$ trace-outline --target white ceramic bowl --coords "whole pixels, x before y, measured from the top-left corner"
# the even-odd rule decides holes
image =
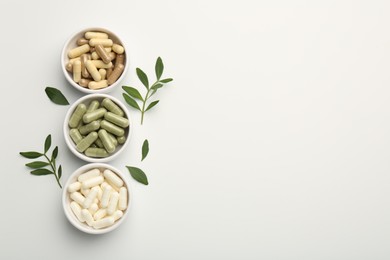
[[[63,189],[62,201],[64,212],[67,218],[73,226],[82,231],[86,233],[93,234],[101,234],[109,232],[117,228],[124,221],[128,214],[131,205],[132,197],[131,189],[129,183],[122,172],[110,165],[103,163],[90,163],[79,168],[71,174],[66,183]],[[127,208],[123,212],[123,216],[118,220],[111,226],[105,228],[99,229],[95,229],[89,226],[85,223],[80,222],[74,214],[70,207],[71,200],[70,197],[70,193],[68,193],[68,186],[77,180],[78,176],[94,168],[109,169],[115,173],[123,180],[124,184],[128,191],[128,204]]]
[[[130,117],[129,113],[126,107],[117,99],[109,95],[105,94],[91,94],[83,97],[79,99],[75,102],[72,105],[69,109],[65,117],[63,126],[63,130],[65,141],[71,152],[81,159],[88,162],[106,162],[110,161],[114,159],[121,153],[122,153],[128,144],[130,139],[132,127],[132,121]],[[93,100],[97,100],[100,102],[105,98],[109,98],[123,110],[125,114],[125,116],[129,121],[129,127],[125,131],[126,140],[124,144],[120,145],[119,143],[114,153],[111,154],[107,157],[101,158],[89,157],[84,154],[76,150],[76,145],[71,138],[69,134],[70,128],[68,124],[70,118],[72,114],[76,108],[80,103],[84,103],[88,107],[89,103]]]
[[[117,88],[124,77],[126,73],[128,66],[128,50],[126,47],[124,42],[115,34],[104,28],[94,27],[92,28],[87,28],[80,31],[72,35],[66,42],[63,48],[61,56],[61,67],[64,74],[69,83],[75,88],[85,93],[108,93],[112,91]],[[125,48],[124,70],[121,75],[116,82],[111,85],[107,87],[102,89],[94,90],[78,85],[77,83],[73,81],[73,77],[72,73],[68,72],[65,67],[69,60],[68,55],[68,51],[78,46],[76,41],[84,36],[85,32],[89,31],[104,32],[108,34],[110,39],[117,43],[121,45]]]

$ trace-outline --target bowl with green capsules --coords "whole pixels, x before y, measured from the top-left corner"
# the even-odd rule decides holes
[[[88,162],[107,162],[116,158],[126,147],[129,142],[132,127],[129,113],[126,107],[117,99],[106,94],[90,94],[78,99],[69,109],[65,117],[63,128],[65,141],[71,152],[81,159]]]

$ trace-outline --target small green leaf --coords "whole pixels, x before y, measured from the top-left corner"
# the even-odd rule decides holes
[[[163,85],[163,84],[157,83],[159,84],[152,85],[154,86],[150,89],[156,90],[164,86]]]
[[[136,68],[136,72],[138,77],[143,84],[148,90],[149,88],[149,84],[147,75],[139,68]]]
[[[47,169],[43,169],[45,168],[41,169],[37,169],[30,172],[33,175],[39,175],[37,176],[46,175],[53,174],[53,172]]]
[[[128,95],[124,93],[123,92],[123,96],[125,100],[127,103],[128,104],[134,108],[140,111],[141,111],[140,107],[139,106],[135,100]]]
[[[58,146],[56,146],[53,150],[51,158],[51,161],[53,161],[57,158],[58,152]]]
[[[58,168],[58,179],[60,179],[62,175],[62,168],[61,164]]]
[[[157,79],[158,80],[159,80],[163,72],[164,68],[164,66],[162,60],[160,57],[158,57],[155,65],[155,71]]]
[[[142,157],[141,161],[142,161],[147,157],[149,150],[149,144],[147,139],[145,139],[143,143],[142,150]]]
[[[155,104],[156,106],[159,101],[160,100],[158,100],[156,101],[151,102],[147,108],[146,108],[145,112],[149,110],[155,106]]]
[[[45,138],[44,150],[45,155],[46,153],[49,149],[51,145],[51,135],[48,135],[46,139]]]
[[[126,166],[128,169],[132,177],[137,181],[145,185],[148,185],[148,182],[146,174],[140,169],[135,167],[127,166]]]
[[[128,86],[122,86],[122,87],[127,93],[128,94],[134,98],[143,101],[143,99],[141,95],[138,90],[132,87]]]
[[[56,104],[61,105],[69,105],[69,103],[67,99],[65,97],[61,92],[61,91],[55,88],[50,87],[46,87],[45,90],[46,93],[50,100]]]
[[[158,81],[162,83],[167,83],[173,81],[173,79],[171,78],[168,78]]]
[[[33,159],[38,158],[42,156],[43,156],[43,154],[38,152],[30,151],[26,152],[20,152],[20,156],[21,155],[26,158]]]
[[[27,163],[26,166],[34,169],[35,169],[44,167],[48,165],[49,165],[49,163],[41,161],[33,161],[35,162]]]

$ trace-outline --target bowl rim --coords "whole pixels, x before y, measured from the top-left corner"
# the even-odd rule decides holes
[[[66,79],[73,87],[82,92],[90,94],[95,93],[108,93],[113,91],[119,84],[124,78],[126,73],[129,66],[129,60],[128,49],[126,43],[116,34],[109,30],[105,28],[101,27],[90,27],[79,30],[71,35],[66,41],[63,47],[61,54],[61,68]],[[66,65],[65,61],[68,57],[67,56],[67,48],[71,43],[74,38],[79,34],[83,34],[88,31],[98,31],[108,33],[106,34],[112,35],[119,40],[119,42],[125,49],[125,58],[124,69],[120,77],[112,85],[102,89],[94,90],[87,88],[82,87],[75,82],[74,82],[69,73],[66,69]]]
[[[90,163],[80,167],[73,172],[69,177],[63,188],[62,195],[62,203],[64,212],[69,222],[75,227],[81,231],[90,234],[102,234],[107,233],[114,230],[123,223],[130,211],[133,199],[132,190],[130,183],[125,176],[125,174],[114,166],[104,163]],[[112,225],[106,228],[98,229],[94,229],[89,227],[85,224],[80,222],[70,209],[70,201],[69,194],[67,190],[70,184],[74,182],[76,177],[85,172],[94,168],[104,168],[109,169],[119,176],[123,180],[128,192],[128,204],[126,209],[123,213],[123,216]]]
[[[65,142],[72,153],[81,159],[87,162],[94,163],[99,163],[108,162],[113,160],[123,152],[129,143],[132,132],[133,127],[132,126],[132,122],[130,114],[124,104],[116,98],[110,95],[102,93],[93,93],[95,94],[90,94],[83,96],[77,100],[71,105],[66,114],[64,120],[63,127],[63,131]],[[109,98],[119,106],[124,112],[126,116],[129,121],[128,132],[126,140],[124,144],[116,151],[112,154],[106,157],[101,158],[97,158],[89,157],[84,154],[77,151],[74,144],[69,135],[69,129],[68,122],[72,113],[76,109],[77,105],[89,99],[93,99],[94,98]]]

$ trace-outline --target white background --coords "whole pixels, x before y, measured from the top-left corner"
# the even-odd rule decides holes
[[[13,259],[150,259],[390,259],[390,126],[389,122],[390,100],[390,5],[388,1],[307,0],[285,1],[212,1],[208,0],[186,1],[99,1],[16,1],[2,0],[0,4],[1,96],[1,172],[0,259]],[[60,68],[60,53],[67,38],[80,29],[94,26],[106,28],[118,34],[127,43],[130,68],[123,83],[143,90],[135,74],[135,68],[140,67],[150,75],[154,74],[154,62],[158,56],[162,56],[166,69],[164,75],[175,80],[156,95],[161,101],[156,108],[146,114],[144,126],[140,126],[140,114],[130,108],[134,130],[130,145],[121,157],[110,163],[126,172],[125,165],[139,166],[147,173],[151,185],[145,186],[132,180],[133,204],[129,217],[120,228],[106,235],[93,236],[82,233],[69,224],[62,211],[60,190],[52,176],[32,177],[24,164],[30,161],[19,156],[19,151],[40,150],[47,135],[52,134],[54,144],[60,146],[58,162],[64,167],[63,184],[72,172],[85,163],[70,153],[64,141],[62,130],[63,120],[68,107],[52,104],[43,92],[46,86],[58,87],[72,103],[83,95],[67,83]],[[150,140],[150,154],[144,162],[140,162],[142,141],[146,138]],[[118,89],[111,94],[121,99],[122,90]]]

